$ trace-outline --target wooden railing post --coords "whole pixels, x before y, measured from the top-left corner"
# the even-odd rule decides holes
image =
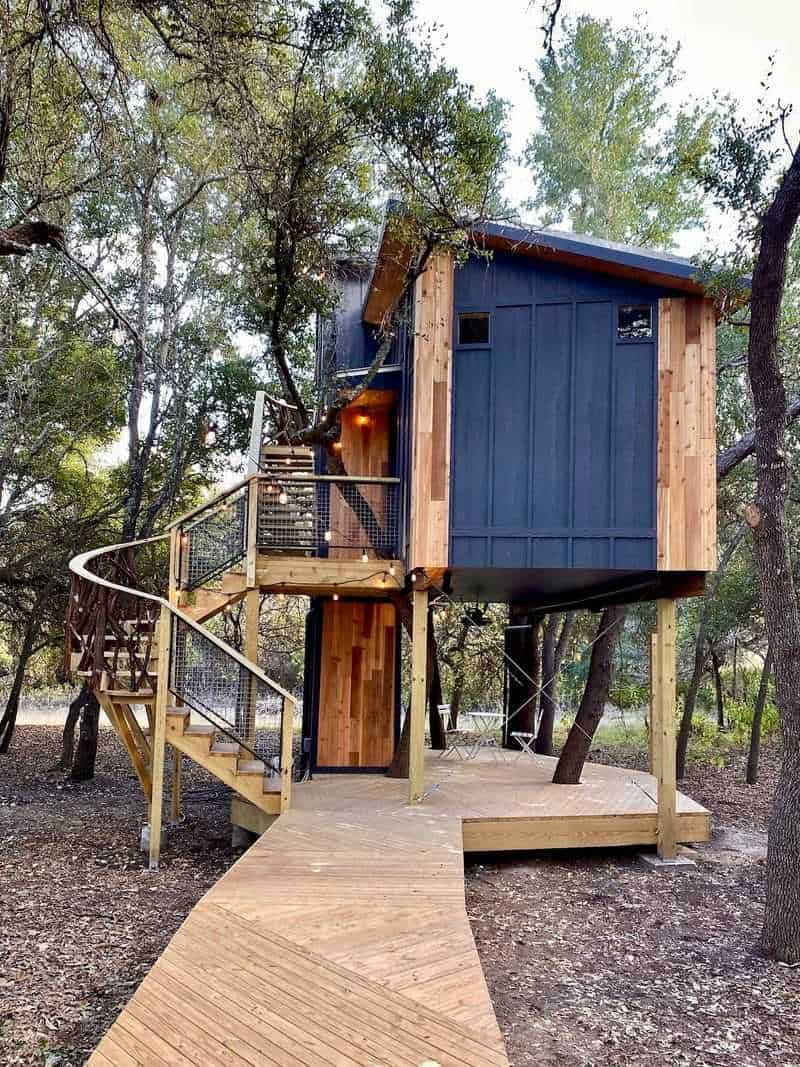
[[[661,859],[675,859],[677,852],[676,789],[676,742],[675,719],[676,693],[676,605],[673,599],[658,599],[657,604],[657,624],[654,659],[652,728],[654,737],[655,770],[657,777],[657,852]]]
[[[258,665],[258,651],[260,608],[260,594],[258,588],[247,589],[245,600],[245,655],[253,664]],[[245,740],[251,748],[255,745],[256,731],[256,720],[258,681],[255,676],[251,674],[249,681],[245,722]]]
[[[258,476],[252,476],[248,490],[247,527],[246,536],[246,584],[249,589],[256,587],[256,575],[258,527],[258,515],[260,491],[260,482]]]
[[[159,653],[155,709],[152,733],[151,756],[151,791],[149,841],[149,866],[152,871],[158,869],[160,853],[162,818],[164,765],[166,738],[166,710],[169,703],[169,673],[172,623],[170,608],[162,603],[158,631],[158,643]]]
[[[425,716],[427,701],[427,641],[428,619],[428,590],[414,590],[413,598],[412,669],[412,685],[411,692],[409,742],[409,801],[415,803],[422,799],[424,791],[424,760]]]
[[[281,774],[281,794],[280,809],[281,813],[289,809],[291,801],[292,773],[293,761],[293,740],[296,703],[291,697],[284,696],[282,705],[281,728],[281,752],[280,756]]]

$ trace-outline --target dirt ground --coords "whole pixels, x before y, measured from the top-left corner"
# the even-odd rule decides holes
[[[800,971],[763,961],[755,951],[761,914],[766,821],[777,768],[777,752],[766,750],[760,785],[743,786],[741,757],[734,756],[724,768],[692,766],[685,790],[713,811],[715,836],[710,846],[697,850],[695,870],[653,873],[628,851],[470,858],[467,870],[467,907],[513,1067],[599,1065],[800,1065]],[[0,1064],[75,1067],[83,1062],[191,907],[237,856],[230,846],[226,793],[198,768],[185,773],[185,822],[171,830],[160,872],[149,873],[135,844],[145,811],[138,785],[115,736],[103,731],[96,780],[77,786],[65,785],[62,774],[51,769],[58,750],[59,730],[49,726],[22,726],[15,739],[12,756],[0,758]],[[620,765],[641,766],[641,754],[618,748],[594,756]]]

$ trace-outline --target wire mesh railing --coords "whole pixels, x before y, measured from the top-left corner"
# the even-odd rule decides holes
[[[253,759],[263,761],[267,775],[278,783],[287,755],[291,764],[295,743],[295,704],[272,685],[268,684],[241,659],[233,658],[224,646],[202,630],[191,625],[179,615],[173,619],[169,690],[177,697],[207,720],[223,738],[236,743]],[[292,718],[287,724],[286,715]]]
[[[247,483],[215,501],[190,521],[181,525],[178,541],[178,574],[180,587],[189,590],[197,588],[233,566],[244,557],[247,546],[247,526],[249,487]]]
[[[259,490],[257,540],[259,549],[266,553],[298,554],[343,559],[390,559],[398,557],[400,538],[400,479],[367,477],[299,476],[282,478],[270,477],[261,479]]]

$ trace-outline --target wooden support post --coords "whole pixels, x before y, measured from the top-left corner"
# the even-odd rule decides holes
[[[256,588],[257,540],[258,536],[258,514],[260,491],[260,482],[258,476],[253,476],[249,485],[248,494],[246,560],[246,582],[248,589]]]
[[[152,871],[158,869],[161,837],[163,794],[163,781],[166,738],[166,710],[169,703],[169,674],[171,631],[171,614],[167,605],[162,605],[158,631],[159,639],[159,654],[155,711],[152,732],[150,827],[149,850],[149,866]]]
[[[655,704],[655,681],[657,658],[657,635],[653,632],[650,636],[649,651],[649,717],[648,740],[648,769],[651,775],[657,776],[657,747],[655,741],[654,714]]]
[[[655,767],[657,776],[657,851],[660,859],[675,859],[677,852],[676,788],[676,743],[675,720],[676,690],[676,605],[673,599],[658,599],[657,604],[657,628],[655,637],[653,723]]]
[[[281,728],[281,792],[280,809],[281,813],[289,809],[291,798],[293,756],[293,745],[294,723],[296,705],[294,700],[288,697],[283,697]]]
[[[173,754],[170,813],[172,821],[176,821],[180,818],[181,800],[182,776],[182,755],[180,750],[173,747],[172,754]]]
[[[257,391],[255,396],[247,466],[247,473],[251,475],[259,473],[263,432],[263,419],[265,399],[265,391]]]
[[[182,563],[181,554],[181,542],[180,544],[181,531],[179,527],[175,527],[170,532],[169,582],[168,589],[168,598],[170,603],[177,605],[179,601],[180,576],[179,571]]]
[[[427,698],[427,641],[428,619],[428,590],[414,590],[413,598],[412,671],[409,741],[409,801],[413,803],[421,801],[424,790],[424,745]]]
[[[254,664],[258,665],[258,646],[260,611],[260,594],[258,588],[247,589],[245,600],[245,643],[244,654]],[[258,683],[255,677],[251,676],[250,680],[246,720],[245,739],[248,745],[254,746],[256,733],[256,712]]]

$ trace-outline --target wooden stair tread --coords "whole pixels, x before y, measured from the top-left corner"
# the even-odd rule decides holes
[[[193,736],[198,736],[213,737],[215,731],[213,726],[204,724],[192,724],[184,729],[184,735]]]
[[[237,766],[237,774],[246,775],[265,775],[266,771],[266,766],[263,761],[256,759],[239,759]]]
[[[217,742],[210,748],[210,754],[213,755],[229,756],[238,754],[240,750],[240,745],[232,742]]]

